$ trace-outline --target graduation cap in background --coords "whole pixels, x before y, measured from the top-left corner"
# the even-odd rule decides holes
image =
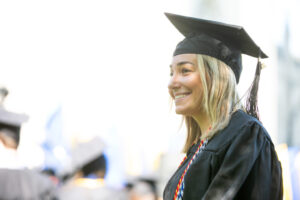
[[[214,21],[178,15],[169,13],[164,13],[167,17],[180,33],[182,33],[185,37],[176,47],[173,56],[184,54],[201,54],[211,56],[222,61],[230,67],[234,73],[237,82],[238,84],[242,68],[242,63],[241,54],[244,54],[258,58],[258,62],[255,75],[255,78],[252,84],[249,95],[247,99],[246,108],[247,112],[258,119],[257,100],[257,93],[261,68],[261,63],[259,62],[259,58],[266,58],[268,57],[255,43],[246,32],[243,27]]]
[[[105,146],[105,145],[102,139],[98,137],[96,137],[86,142],[81,142],[74,147],[71,152],[71,164],[70,168],[64,170],[61,174],[62,180],[65,181],[69,180],[72,177],[78,172],[81,171],[86,175],[101,168],[101,169],[106,170],[106,165],[102,162],[106,162],[106,160],[104,156],[103,157],[103,153]]]
[[[153,176],[145,176],[133,177],[129,177],[125,186],[128,190],[136,195],[140,196],[152,194],[156,197],[157,197],[158,191],[157,187],[158,181],[156,176],[152,175]]]
[[[18,146],[20,138],[20,133],[21,125],[28,120],[29,117],[27,116],[28,115],[11,112],[7,110],[3,107],[3,104],[4,100],[8,93],[8,91],[6,88],[2,87],[0,89],[0,98],[1,102],[0,107],[0,132],[6,136],[13,139],[15,142],[17,146],[16,147]]]

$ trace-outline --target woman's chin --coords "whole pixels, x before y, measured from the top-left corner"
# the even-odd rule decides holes
[[[176,114],[185,116],[189,116],[193,117],[196,116],[201,115],[204,113],[198,110],[197,112],[195,112],[196,108],[191,108],[187,109],[176,107],[175,111],[176,113]]]
[[[188,112],[184,109],[176,108],[175,112],[177,113],[175,114],[184,115],[186,115],[184,116],[188,115]]]

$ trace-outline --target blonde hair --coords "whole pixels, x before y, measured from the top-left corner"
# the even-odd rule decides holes
[[[201,134],[201,130],[199,126],[195,120],[190,116],[184,116],[184,120],[186,124],[187,130],[187,137],[186,142],[183,149],[183,152],[187,152],[194,142],[199,139],[209,139],[213,137],[217,132],[225,128],[228,124],[230,120],[231,114],[238,109],[242,108],[237,92],[235,75],[234,74],[230,67],[223,62],[217,59],[210,56],[197,54],[197,59],[201,82],[203,91],[202,98],[201,109],[208,114],[211,124],[211,128],[209,132],[205,136]]]

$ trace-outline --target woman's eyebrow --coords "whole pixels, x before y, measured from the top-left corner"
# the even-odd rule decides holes
[[[179,66],[183,65],[188,64],[194,65],[194,63],[189,61],[180,61],[182,62],[178,62],[177,65],[178,66]]]
[[[175,65],[177,66],[181,66],[186,64],[190,64],[194,66],[196,65],[192,62],[188,61],[182,61],[180,62],[179,62]],[[172,64],[170,64],[170,68],[172,68]]]

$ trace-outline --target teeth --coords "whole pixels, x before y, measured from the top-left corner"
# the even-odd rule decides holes
[[[175,96],[175,100],[176,99],[182,98],[188,95],[182,94],[184,95],[179,95]]]

